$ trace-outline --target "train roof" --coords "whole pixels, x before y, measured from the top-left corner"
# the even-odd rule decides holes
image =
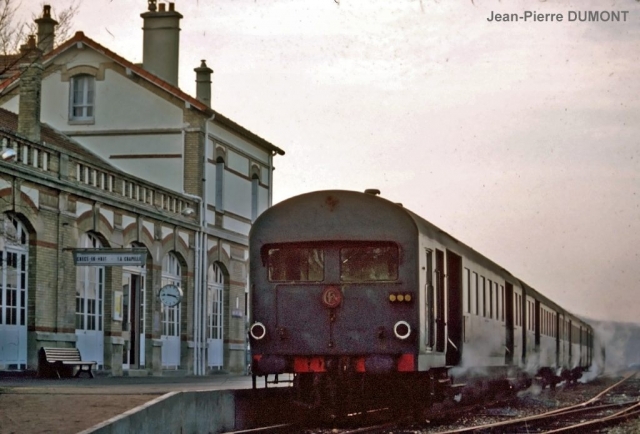
[[[268,237],[277,237],[283,233],[289,234],[293,231],[300,234],[298,241],[309,241],[312,233],[317,236],[318,227],[311,228],[305,221],[311,217],[317,217],[317,213],[322,212],[326,217],[321,223],[328,233],[333,229],[343,237],[344,232],[337,221],[332,221],[331,217],[334,209],[345,204],[345,198],[353,210],[357,208],[359,218],[372,218],[372,214],[380,215],[382,212],[384,220],[396,228],[403,227],[402,231],[409,230],[414,234],[423,234],[437,241],[457,254],[464,256],[490,270],[512,284],[525,288],[527,292],[535,294],[535,298],[557,311],[577,319],[577,317],[515,276],[503,267],[415,213],[398,204],[377,195],[347,190],[321,190],[307,193],[290,198],[279,203],[268,209],[258,217],[251,230],[250,238],[253,242],[257,228]],[[367,221],[359,221],[357,225],[349,226],[350,234],[357,232],[363,234],[367,233]],[[411,223],[411,228],[406,227]]]
[[[499,275],[511,283],[525,288],[526,292],[535,294],[535,298],[554,310],[578,319],[575,315],[565,309],[555,302],[526,283],[498,264],[471,247],[467,245],[410,210],[404,209],[414,220],[420,232],[425,234],[437,240],[446,246],[451,246],[453,251],[462,254]]]

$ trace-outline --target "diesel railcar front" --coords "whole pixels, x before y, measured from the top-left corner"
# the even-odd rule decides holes
[[[251,321],[252,375],[293,373],[301,399],[310,405],[339,404],[351,399],[352,394],[375,395],[377,391],[396,392],[400,399],[436,400],[444,396],[451,368],[456,367],[458,372],[480,370],[505,377],[516,371],[534,375],[545,367],[555,372],[561,369],[584,368],[590,364],[592,330],[588,326],[487,258],[401,206],[374,195],[349,191],[320,191],[294,197],[270,208],[256,220],[250,234]],[[566,332],[564,326],[570,326],[574,332]]]

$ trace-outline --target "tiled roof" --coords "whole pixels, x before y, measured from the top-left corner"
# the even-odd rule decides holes
[[[237,133],[250,139],[267,149],[284,156],[284,151],[219,113],[215,111],[200,101],[184,92],[177,87],[167,82],[155,75],[147,71],[142,67],[127,60],[105,47],[88,37],[82,32],[77,32],[74,36],[41,58],[44,65],[59,54],[79,43],[85,44],[89,47],[102,54],[141,77],[161,88],[167,92],[188,103],[194,108],[200,111],[208,117],[215,116],[215,120]],[[19,78],[19,72],[17,72],[0,83],[0,93],[7,88]]]
[[[11,76],[18,71],[18,64],[20,59],[22,55],[20,54],[11,54],[9,55],[0,55],[0,79]]]
[[[89,163],[100,166],[110,168],[117,171],[113,166],[72,139],[44,123],[41,123],[41,141],[60,149],[64,152],[77,155],[81,157]],[[10,133],[20,137],[16,132],[18,127],[18,115],[0,107],[0,128]]]

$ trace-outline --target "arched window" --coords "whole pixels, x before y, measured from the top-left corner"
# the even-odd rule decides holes
[[[259,176],[253,173],[251,181],[251,222],[255,221],[258,215],[259,199],[259,181],[260,183]]]
[[[220,212],[224,210],[224,184],[224,179],[225,163],[223,157],[218,157],[216,161],[216,166],[215,189],[215,205],[216,211]]]
[[[103,323],[104,278],[104,266],[81,266],[76,269],[77,284],[76,285],[76,330],[102,331]],[[80,240],[80,248],[101,248],[102,245],[99,239],[93,234],[89,233],[84,233]]]
[[[208,366],[213,367],[223,367],[223,302],[224,276],[221,268],[218,265],[214,264],[209,267],[207,275],[207,315],[208,331],[207,335],[208,351]]]
[[[73,121],[94,121],[94,115],[95,81],[95,77],[87,74],[81,74],[71,77],[70,84],[70,108],[69,119]]]
[[[162,365],[176,367],[180,366],[180,321],[181,323],[180,310],[181,304],[171,307],[161,304],[162,314],[162,337],[163,342],[162,351]],[[169,253],[163,258],[162,275],[162,282],[161,287],[168,285],[174,285],[182,288],[182,269],[177,257],[173,253]]]
[[[99,368],[103,365],[104,355],[104,329],[103,324],[104,310],[105,266],[77,266],[76,271],[76,346],[80,351],[83,360],[97,360]],[[101,241],[95,234],[85,233],[80,237],[79,244],[80,248],[98,249],[103,247]]]
[[[20,221],[14,215],[6,214],[0,220],[0,364],[21,369],[26,368],[27,344],[27,322],[28,246],[28,233]]]

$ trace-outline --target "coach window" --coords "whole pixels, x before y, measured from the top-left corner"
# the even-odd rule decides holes
[[[505,289],[503,285],[500,285],[500,292],[501,296],[500,305],[501,317],[501,321],[504,322],[505,318]]]
[[[384,246],[376,245],[370,246],[359,246],[344,248],[340,249],[340,280],[348,282],[361,281],[386,281],[397,280],[398,274],[398,250],[397,246],[389,245]]]
[[[470,277],[471,273],[469,269],[465,267],[464,272],[465,273],[464,280],[464,292],[466,299],[465,305],[466,307],[466,311],[467,313],[471,313],[471,284]]]
[[[474,295],[474,301],[473,305],[475,306],[475,314],[479,316],[479,283],[478,274],[475,272],[473,272],[472,277],[471,288],[472,286],[472,292]]]
[[[80,74],[71,77],[70,84],[70,107],[69,120],[76,122],[87,122],[92,123],[94,120],[94,99],[95,77],[87,74]]]
[[[269,281],[286,281],[313,282],[322,281],[324,278],[324,253],[321,249],[302,247],[286,247],[273,247],[269,249],[267,254],[268,276]]]
[[[486,309],[486,293],[485,278],[486,277],[482,276],[480,277],[481,281],[481,286],[480,284],[481,290],[481,304],[482,316],[485,318],[487,314]]]
[[[489,318],[493,318],[493,283],[491,279],[487,279],[487,284],[489,291]]]

